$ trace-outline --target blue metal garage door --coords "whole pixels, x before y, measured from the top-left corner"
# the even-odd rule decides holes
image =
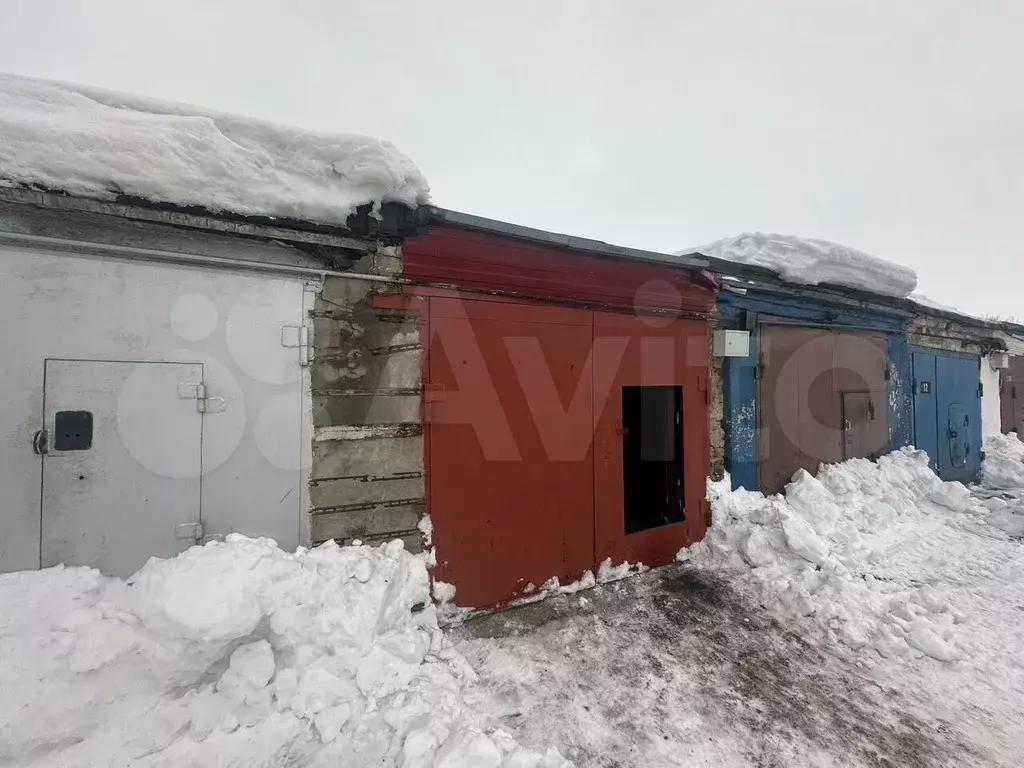
[[[967,484],[976,480],[980,472],[981,446],[981,412],[979,382],[979,363],[977,357],[943,352],[915,350],[913,354],[914,386],[915,445],[929,454],[931,465],[944,480],[957,480]]]

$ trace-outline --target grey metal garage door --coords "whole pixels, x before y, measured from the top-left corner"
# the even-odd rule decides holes
[[[37,451],[42,453],[41,534],[40,557],[42,568],[58,564],[93,566],[108,574],[126,577],[138,569],[151,556],[171,557],[194,543],[199,535],[202,462],[202,416],[195,397],[202,392],[203,365],[194,363],[130,362],[67,360],[46,360],[44,384],[44,433],[37,437]]]

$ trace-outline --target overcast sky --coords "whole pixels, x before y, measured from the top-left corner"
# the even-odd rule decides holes
[[[1021,0],[632,0],[405,1],[183,0],[164,4],[125,0],[8,2],[0,26],[0,70],[73,81],[168,98],[324,130],[365,133],[392,140],[418,163],[431,182],[436,204],[515,222],[665,252],[752,230],[827,238],[912,267],[920,274],[920,292],[968,311],[1024,317],[1024,270],[1019,233],[1024,214],[1024,4]]]

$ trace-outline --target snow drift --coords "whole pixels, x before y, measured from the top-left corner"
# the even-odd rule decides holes
[[[738,236],[717,241],[700,248],[681,251],[677,255],[697,253],[741,264],[763,267],[773,272],[786,282],[809,285],[830,284],[855,288],[875,293],[903,298],[912,293],[917,285],[917,274],[911,269],[828,241],[779,234],[745,233]]]
[[[212,211],[342,224],[357,206],[397,201],[412,207],[429,201],[429,186],[417,166],[390,143],[365,136],[314,132],[190,106],[112,92],[100,89],[0,73],[0,181],[99,199],[125,195],[184,206],[198,206]]]
[[[982,470],[982,485],[989,489],[1024,489],[1024,443],[1018,437],[1016,432],[986,436],[984,441],[985,459]]]
[[[429,597],[425,557],[409,555],[398,541],[378,547],[325,545],[287,555],[268,540],[233,535],[168,560],[151,559],[128,583],[79,567],[0,575],[0,762],[26,766],[355,766],[557,768],[571,765],[551,749],[545,756],[523,749],[502,731],[484,732],[463,705],[463,695],[475,684],[472,671],[439,630]]]
[[[947,662],[969,657],[971,648],[959,640],[957,626],[970,618],[937,589],[900,570],[897,554],[941,533],[943,526],[978,527],[997,537],[1000,519],[961,483],[941,481],[929,468],[927,454],[913,449],[904,449],[879,458],[877,464],[862,458],[820,468],[817,478],[800,469],[782,494],[770,496],[744,490],[731,491],[729,479],[708,484],[714,523],[704,541],[680,552],[678,559],[702,566],[727,566],[749,574],[764,605],[786,619],[804,617],[816,626],[820,638],[855,648],[871,647],[884,657],[909,659],[926,655]]]

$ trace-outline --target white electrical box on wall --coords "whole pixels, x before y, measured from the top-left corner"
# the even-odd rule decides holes
[[[713,332],[713,356],[718,357],[748,357],[750,348],[750,332],[743,330],[734,330],[720,329]]]
[[[989,358],[990,367],[994,370],[999,370],[1009,368],[1009,358],[1007,353],[992,353]]]

